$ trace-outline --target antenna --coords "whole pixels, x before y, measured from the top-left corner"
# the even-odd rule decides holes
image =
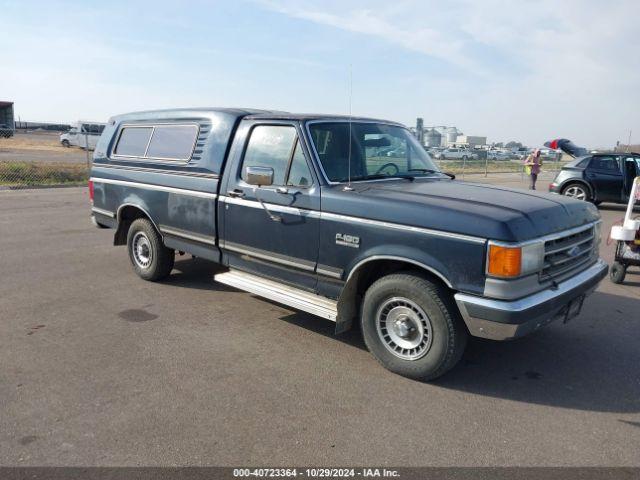
[[[349,114],[348,119],[349,131],[348,154],[348,183],[344,190],[354,190],[351,186],[351,161],[352,139],[352,100],[353,86],[352,67],[352,63],[349,66]]]

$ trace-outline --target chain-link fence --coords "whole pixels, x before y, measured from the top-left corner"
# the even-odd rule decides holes
[[[37,186],[84,185],[88,182],[92,153],[92,147],[96,140],[78,135],[74,145],[70,144],[67,138],[60,132],[17,130],[13,136],[0,138],[0,188],[25,188]],[[524,168],[522,159],[494,159],[486,157],[486,152],[481,152],[485,158],[434,159],[441,170],[453,173],[463,180],[466,175],[483,175],[488,178],[491,174],[506,173],[519,174],[524,177]],[[549,173],[559,171],[569,158],[559,156],[554,158],[543,158],[543,171]],[[378,162],[382,165],[394,159],[381,157]]]
[[[37,186],[87,185],[92,154],[92,150],[72,145],[66,145],[61,142],[61,132],[17,130],[12,136],[0,138],[0,188],[25,188]]]
[[[486,177],[491,174],[500,173],[514,173],[525,174],[524,163],[524,159],[497,160],[486,157],[484,158],[470,159],[466,158],[458,159],[436,159],[435,161],[442,171],[453,173],[463,177],[467,174],[480,174]],[[552,172],[556,173],[569,161],[574,159],[559,155],[552,158],[543,158],[542,170],[546,172]]]

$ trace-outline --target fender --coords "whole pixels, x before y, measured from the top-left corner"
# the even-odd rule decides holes
[[[449,288],[453,288],[453,286],[447,277],[444,276],[439,270],[419,261],[407,257],[390,255],[374,255],[367,257],[357,263],[350,271],[347,277],[346,284],[360,268],[367,263],[378,260],[395,260],[413,264],[435,275],[443,281]]]
[[[350,329],[353,319],[357,316],[358,310],[357,300],[358,288],[358,274],[365,265],[372,262],[383,260],[399,261],[414,265],[436,276],[449,288],[454,289],[448,270],[443,264],[425,252],[414,248],[401,245],[386,245],[369,249],[352,261],[346,277],[345,284],[338,300],[338,313],[335,332],[338,334]]]
[[[351,263],[347,269],[346,283],[348,284],[358,270],[367,263],[378,260],[394,260],[407,262],[417,266],[435,275],[439,278],[450,288],[454,289],[454,284],[451,279],[452,275],[447,266],[424,250],[405,245],[394,244],[390,245],[380,245],[367,249],[351,261]]]
[[[152,223],[157,232],[162,236],[162,234],[156,222],[150,214],[149,215],[148,209],[139,204],[144,203],[138,198],[136,203],[132,198],[127,202],[120,205],[117,210],[116,215],[117,225],[117,229],[114,235],[114,245],[124,245],[126,242],[126,237],[123,242],[122,236],[126,233],[122,231],[122,229],[124,224],[122,220],[122,212],[125,207],[131,207],[135,208],[143,213]]]

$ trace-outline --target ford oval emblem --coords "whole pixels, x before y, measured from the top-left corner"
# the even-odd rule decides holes
[[[580,250],[579,246],[576,245],[566,252],[569,257],[574,257],[578,255],[580,252]]]

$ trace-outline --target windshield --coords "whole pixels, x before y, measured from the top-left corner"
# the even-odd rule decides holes
[[[354,181],[374,178],[414,176],[414,175],[439,173],[439,170],[428,154],[411,133],[403,127],[377,123],[341,122],[320,122],[309,125],[313,143],[324,171],[329,180],[335,182],[346,182],[349,178]],[[349,142],[351,146],[351,167],[349,171]],[[349,130],[351,130],[351,143],[349,140]]]

